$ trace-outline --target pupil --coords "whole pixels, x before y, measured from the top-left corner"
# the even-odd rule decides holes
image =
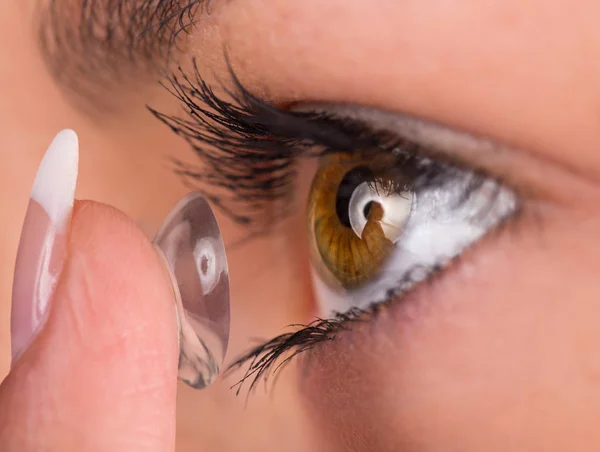
[[[366,204],[363,211],[364,217],[368,219],[368,216],[373,206],[374,202],[372,201],[370,201],[370,202]]]
[[[336,213],[342,225],[349,228],[351,227],[349,215],[349,205],[351,197],[355,189],[362,183],[373,179],[373,174],[371,170],[364,166],[359,166],[349,171],[344,177],[338,187],[336,199]]]

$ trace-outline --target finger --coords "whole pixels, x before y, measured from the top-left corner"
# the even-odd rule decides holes
[[[0,387],[0,451],[76,450],[81,451],[168,451],[174,449],[176,378],[178,354],[176,316],[169,280],[153,247],[140,230],[123,214],[108,206],[89,202],[75,204],[67,247],[67,257],[49,307],[49,313],[43,327],[14,363],[9,375]]]

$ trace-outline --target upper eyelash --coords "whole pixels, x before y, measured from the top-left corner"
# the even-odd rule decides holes
[[[442,184],[466,172],[453,164],[437,159],[423,158],[421,147],[417,144],[383,131],[378,132],[361,122],[320,112],[299,112],[279,108],[254,95],[244,87],[230,67],[232,90],[222,86],[223,93],[229,100],[216,93],[203,79],[194,60],[192,76],[187,75],[180,67],[178,72],[170,75],[165,86],[184,105],[186,116],[165,115],[150,107],[150,111],[177,134],[185,139],[202,161],[204,167],[196,167],[173,158],[176,172],[186,181],[201,185],[193,188],[202,192],[215,205],[236,221],[259,229],[276,224],[294,209],[293,196],[296,173],[295,163],[301,156],[318,156],[333,152],[352,152],[362,148],[368,152],[394,152],[397,168],[402,166],[402,174],[411,181],[411,188],[417,190],[424,185],[431,188]],[[468,171],[475,189],[485,177],[477,171]],[[267,217],[264,213],[278,201],[276,218]],[[225,197],[220,189],[225,189],[229,194]],[[389,186],[390,189],[406,188]]]

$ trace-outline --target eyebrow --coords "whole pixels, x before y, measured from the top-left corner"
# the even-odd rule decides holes
[[[212,0],[50,0],[37,15],[37,35],[43,58],[50,73],[60,87],[86,104],[93,102],[95,111],[114,107],[115,96],[102,95],[114,92],[115,88],[136,88],[145,81],[153,81],[163,73],[175,56],[181,54],[185,47],[185,38],[193,27],[199,14],[208,12]]]

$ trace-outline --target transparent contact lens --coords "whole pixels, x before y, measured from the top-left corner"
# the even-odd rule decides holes
[[[177,308],[180,353],[179,362],[179,378],[192,387],[202,389],[211,384],[219,374],[228,345],[230,322],[229,291],[229,279],[226,255],[217,221],[208,203],[200,194],[191,193],[177,203],[166,218],[153,242],[164,260],[171,279]]]

